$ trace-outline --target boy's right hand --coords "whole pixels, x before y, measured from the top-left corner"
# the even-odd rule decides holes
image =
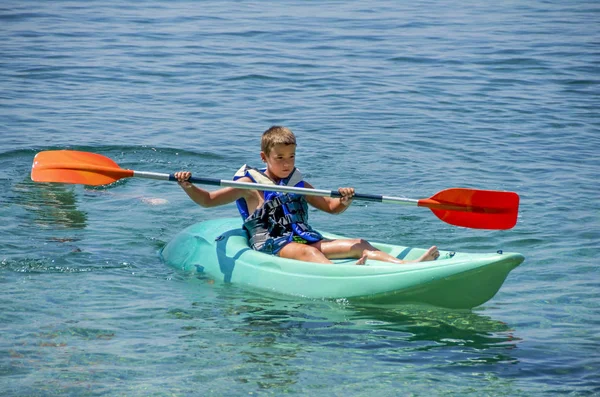
[[[188,189],[193,185],[188,181],[191,176],[191,172],[185,171],[179,171],[181,172],[176,172],[174,175],[177,180],[178,184],[184,189]]]

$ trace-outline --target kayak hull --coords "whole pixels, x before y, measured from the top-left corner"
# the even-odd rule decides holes
[[[204,273],[215,279],[228,283],[238,283],[269,291],[315,299],[343,299],[376,303],[420,302],[448,308],[473,308],[490,300],[499,290],[510,271],[519,265],[525,258],[519,253],[501,253],[481,254],[441,252],[440,258],[435,261],[404,264],[400,265],[370,260],[363,266],[355,265],[355,259],[336,260],[334,264],[318,264],[287,259],[254,251],[250,248],[239,218],[226,218],[207,221],[195,224],[178,233],[161,251],[161,257],[166,264],[185,271]],[[375,247],[403,260],[417,259],[426,250],[388,244],[372,243]],[[333,238],[341,237],[323,232],[324,237]]]

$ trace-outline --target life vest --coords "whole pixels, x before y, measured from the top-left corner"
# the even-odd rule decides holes
[[[319,241],[323,239],[322,235],[311,228],[308,224],[308,204],[303,195],[270,191],[263,191],[264,201],[263,205],[250,214],[245,199],[241,198],[235,202],[244,221],[243,227],[248,233],[250,245],[256,250],[275,254],[287,244],[300,238],[300,241],[311,243]],[[243,177],[247,177],[256,183],[277,185],[263,171],[244,165],[234,176],[234,181]],[[280,181],[279,185],[299,187],[304,187],[302,176],[298,169],[294,168],[289,177]]]

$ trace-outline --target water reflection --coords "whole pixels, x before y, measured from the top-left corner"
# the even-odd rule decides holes
[[[364,306],[346,302],[319,301],[267,296],[237,287],[213,285],[209,288],[218,294],[216,306],[196,301],[192,310],[202,312],[201,318],[207,320],[221,322],[216,318],[221,315],[224,323],[232,328],[228,338],[234,338],[239,357],[243,357],[245,370],[239,371],[234,377],[239,383],[253,383],[262,389],[285,388],[302,380],[310,371],[311,363],[318,362],[320,367],[344,365],[347,371],[355,369],[376,373],[390,370],[390,364],[395,368],[418,367],[428,370],[451,370],[458,373],[467,373],[475,369],[486,371],[499,364],[517,364],[518,360],[512,353],[520,341],[509,325],[485,315],[471,311],[459,311],[420,305]],[[189,337],[201,339],[206,336],[200,325]]]
[[[236,307],[234,311],[246,313],[245,322],[250,328],[265,326],[290,334],[291,330],[314,330],[334,327],[352,329],[357,332],[372,331],[396,333],[407,341],[435,341],[437,345],[462,343],[480,349],[504,343],[516,343],[519,339],[512,335],[512,329],[505,323],[470,310],[454,310],[415,304],[394,305],[384,306],[366,305],[344,302],[301,300],[289,301],[284,297],[272,298],[264,298],[244,299],[245,304]]]
[[[340,355],[361,361],[367,361],[374,370],[379,366],[392,364],[442,368],[451,368],[456,371],[467,371],[471,368],[505,363],[516,364],[519,360],[510,354],[520,340],[506,323],[469,311],[455,311],[424,306],[367,307],[345,304],[341,306],[330,303],[299,303],[284,305],[272,301],[256,302],[241,306],[236,309],[245,312],[242,323],[234,330],[244,336],[260,340],[248,354],[253,360],[261,359],[272,364],[281,376],[288,364],[294,369],[299,356],[312,362],[313,349],[321,352],[317,355],[333,356]],[[272,353],[272,349],[279,352],[275,360]]]
[[[14,184],[13,190],[15,194],[14,203],[22,207],[34,215],[34,223],[38,226],[46,228],[81,229],[85,228],[87,224],[87,214],[78,209],[77,197],[74,191],[75,187],[62,184],[40,183],[36,183],[28,179],[22,182]]]
[[[352,321],[364,321],[366,325],[371,325],[373,330],[378,336],[391,342],[378,358],[384,361],[405,361],[407,355],[413,360],[414,354],[442,356],[447,366],[476,366],[499,363],[517,363],[518,359],[511,354],[521,339],[515,335],[513,330],[508,324],[468,310],[460,311],[417,305],[405,305],[393,307],[367,307],[353,306]]]

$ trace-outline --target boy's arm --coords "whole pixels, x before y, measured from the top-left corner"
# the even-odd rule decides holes
[[[344,196],[340,198],[323,197],[315,196],[306,196],[307,202],[312,206],[320,210],[333,214],[339,214],[345,211],[352,202],[352,197],[354,194],[354,188],[340,188],[339,192]],[[305,181],[305,187],[308,188],[315,189],[312,185]]]
[[[233,202],[240,198],[249,196],[248,195],[253,191],[228,187],[227,187],[214,191],[208,191],[200,188],[187,181],[192,174],[188,172],[178,172],[174,174],[178,181],[179,184],[188,196],[199,205],[203,207],[215,207]],[[248,178],[240,178],[239,181],[244,182],[253,182]]]

